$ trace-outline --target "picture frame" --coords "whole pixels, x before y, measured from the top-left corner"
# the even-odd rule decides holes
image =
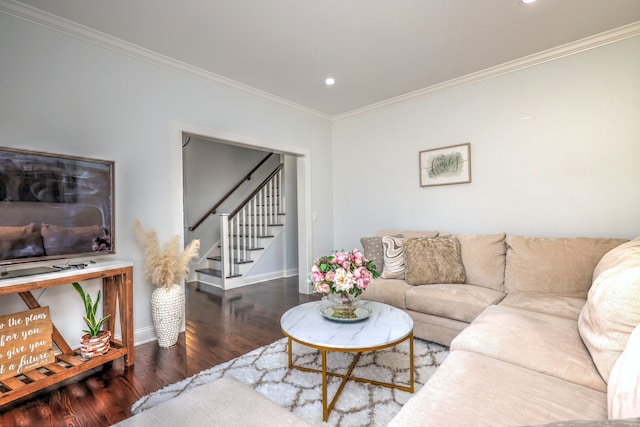
[[[455,145],[419,151],[419,164],[420,186],[423,187],[467,183],[471,183],[471,154],[470,143]]]

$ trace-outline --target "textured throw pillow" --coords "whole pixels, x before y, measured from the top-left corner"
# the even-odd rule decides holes
[[[404,268],[404,259],[403,248],[404,238],[392,236],[382,236],[384,265],[381,277],[387,279],[399,279],[404,278],[405,273]]]
[[[640,324],[634,330],[629,338],[625,349],[614,365],[609,378],[607,395],[608,399],[608,419],[618,419],[640,417]]]
[[[640,237],[613,249],[602,258],[601,263],[608,263],[611,267],[599,273],[588,294],[587,302],[580,313],[578,324],[580,335],[592,358],[602,378],[607,382],[614,364],[626,346],[632,331],[640,322]],[[610,263],[610,259],[616,259],[617,263]]]
[[[383,250],[382,237],[364,237],[360,239],[360,241],[363,248],[363,253],[366,259],[373,262],[375,266],[376,271],[381,272],[383,271],[384,263],[384,255]]]
[[[403,249],[405,261],[405,281],[410,285],[443,284],[465,283],[465,272],[462,262],[460,244],[456,237],[438,237],[436,238],[413,238],[405,240]]]

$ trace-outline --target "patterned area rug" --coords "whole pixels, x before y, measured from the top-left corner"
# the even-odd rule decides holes
[[[188,389],[224,376],[233,376],[313,425],[322,426],[385,426],[413,394],[398,390],[352,381],[348,381],[326,424],[322,422],[322,391],[320,374],[287,369],[287,339],[283,338],[269,345],[262,347],[230,361],[202,371],[186,379],[143,397],[133,404],[132,409],[133,414],[143,411],[180,394]],[[352,375],[398,384],[409,385],[409,343],[405,342],[395,347],[363,354]],[[448,355],[448,348],[431,342],[415,339],[414,343],[415,365],[415,390],[419,390]],[[316,350],[293,343],[293,364],[321,369],[321,354]],[[345,373],[353,359],[354,355],[347,353],[327,353],[329,371]],[[330,400],[339,386],[340,379],[330,377],[328,383],[328,394]]]

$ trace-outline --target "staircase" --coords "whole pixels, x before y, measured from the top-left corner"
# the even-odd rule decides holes
[[[196,269],[196,275],[199,282],[215,286],[225,290],[248,285],[247,275],[278,237],[284,228],[285,208],[283,182],[283,163],[280,163],[266,179],[230,213],[221,213],[219,218],[220,238],[213,252],[207,256],[207,268]]]

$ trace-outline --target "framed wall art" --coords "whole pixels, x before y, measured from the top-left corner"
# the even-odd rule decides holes
[[[419,161],[420,187],[455,184],[466,183],[471,183],[471,168],[470,143],[419,151]]]

